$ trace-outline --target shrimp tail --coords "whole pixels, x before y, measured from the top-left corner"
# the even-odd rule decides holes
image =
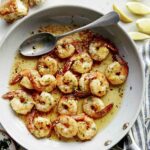
[[[71,117],[74,119],[77,121],[83,121],[85,119],[86,115],[84,113],[77,115]]]
[[[118,55],[114,55],[114,59],[118,61],[121,65],[127,65],[127,63],[122,57]]]
[[[2,98],[11,100],[12,99],[14,98],[15,94],[15,92],[13,91],[9,91],[11,92],[8,92],[2,96]]]
[[[128,64],[121,56],[117,55],[115,55],[114,58],[116,60],[122,65],[124,66],[124,70],[126,75],[128,75],[129,69]]]
[[[23,76],[19,73],[17,74],[11,79],[10,84],[11,85],[13,85],[17,83],[21,80]]]
[[[35,116],[36,116],[37,112],[34,110],[32,110],[31,113],[27,114],[26,120],[28,125],[27,127],[29,131],[34,128],[33,123],[32,123]]]
[[[71,59],[69,60],[65,63],[63,70],[63,73],[67,72],[71,67],[71,66],[73,62]]]
[[[113,53],[117,53],[118,51],[118,50],[113,44],[109,42],[110,43],[106,43],[106,47],[112,51]]]
[[[94,119],[98,119],[103,117],[109,113],[112,109],[114,104],[112,103],[108,105],[105,107],[105,108],[98,112],[93,116]]]
[[[84,98],[90,95],[91,94],[83,91],[76,90],[74,94],[74,96],[75,96],[79,97]]]
[[[33,86],[36,91],[41,92],[43,91],[43,89],[40,84],[39,82],[35,81],[35,77],[30,74],[29,73],[29,78]]]

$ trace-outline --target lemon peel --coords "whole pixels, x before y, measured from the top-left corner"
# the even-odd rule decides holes
[[[150,19],[148,18],[142,18],[144,19],[139,19],[136,21],[136,25],[139,31],[145,33],[146,34],[150,34]]]
[[[150,37],[149,35],[143,33],[137,32],[130,32],[128,33],[131,38],[136,41],[141,40],[149,39]]]
[[[146,6],[146,5],[139,2],[129,2],[125,4],[127,5],[126,6],[131,13],[138,15],[145,15],[150,14],[150,7]]]
[[[113,10],[119,14],[120,18],[121,21],[125,23],[129,23],[133,21],[133,20],[126,15],[119,7],[118,9],[118,5],[117,7],[114,3],[113,6]]]

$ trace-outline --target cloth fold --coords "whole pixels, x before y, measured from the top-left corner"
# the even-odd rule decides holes
[[[141,149],[142,150],[150,150],[150,41],[146,41],[146,42],[142,48],[142,50],[141,50],[143,58],[145,71],[145,92],[143,104],[142,108],[136,121],[131,130],[136,143]],[[127,149],[128,145],[126,141],[124,144],[124,149]]]

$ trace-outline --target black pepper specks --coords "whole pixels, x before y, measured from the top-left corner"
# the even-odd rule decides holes
[[[132,86],[130,86],[130,90],[132,90]]]

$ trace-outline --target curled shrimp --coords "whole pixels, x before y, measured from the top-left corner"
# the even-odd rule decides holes
[[[61,92],[66,93],[66,94],[74,92],[76,88],[77,90],[78,86],[78,82],[77,78],[72,72],[68,71],[64,73],[61,72],[56,75],[57,85]]]
[[[56,102],[54,98],[51,94],[46,92],[43,92],[39,95],[38,93],[34,93],[33,96],[33,98],[35,102],[35,107],[38,111],[45,112],[49,112],[56,104]]]
[[[92,94],[96,96],[101,97],[105,95],[106,94],[109,87],[109,83],[108,83],[107,79],[106,79],[104,74],[100,72],[94,72],[95,76],[95,78],[93,78],[90,82],[90,89]]]
[[[38,73],[39,72],[33,69],[25,69],[21,71],[13,76],[10,82],[11,85],[13,85],[19,82],[21,86],[22,86],[28,89],[34,89],[34,88],[38,90],[42,89],[41,88],[39,81],[39,78],[41,78],[40,74]]]
[[[76,116],[73,116],[73,117],[78,123],[78,130],[77,135],[79,139],[84,141],[86,140],[90,140],[96,135],[97,131],[97,127],[93,119],[89,117],[84,114],[80,114]]]
[[[91,58],[88,53],[84,52],[78,54],[76,54],[71,57],[69,61],[65,64],[64,71],[69,70],[71,68],[74,72],[82,74],[85,73],[89,72],[91,69],[93,64],[93,60]]]
[[[66,37],[61,39],[57,42],[56,48],[56,52],[55,50],[57,56],[62,59],[67,58],[71,56],[72,56],[75,51],[75,48],[73,44],[72,45],[73,39],[70,37]]]
[[[79,80],[79,87],[82,92],[90,93],[90,86],[89,85],[91,80],[95,78],[96,77],[94,73],[90,72],[92,73],[88,73],[82,74],[81,78]]]
[[[56,78],[52,75],[48,74],[44,75],[39,79],[39,80],[41,87],[42,91],[50,92],[54,90],[56,88],[57,84],[57,82]]]
[[[26,120],[26,125],[28,129],[36,138],[40,138],[49,137],[51,133],[52,126],[51,122],[49,118],[43,116],[34,110],[35,111],[33,111],[27,115]]]
[[[42,57],[38,60],[37,67],[37,69],[40,74],[40,75],[51,74],[53,75],[56,74],[56,73],[58,69],[58,65],[57,61],[53,58],[47,55]]]
[[[19,82],[21,83],[22,82],[24,87],[26,87],[28,89],[33,89],[33,87],[29,79],[29,76],[31,72],[35,72],[33,73],[36,74],[39,76],[38,72],[35,70],[23,69],[25,70],[20,71],[20,72],[15,74],[10,81],[10,84],[13,85]],[[22,81],[23,79],[23,83]]]
[[[23,70],[15,75],[10,82],[11,85],[12,83],[12,85],[17,83],[18,81],[20,84],[20,85],[28,89],[35,89],[36,91],[43,92],[41,91],[51,92],[54,88],[55,90],[55,88],[57,84],[57,82],[54,76],[49,74],[44,75],[41,77],[39,73],[38,72],[38,71],[31,69],[32,70],[28,69],[24,69],[26,70]]]
[[[72,117],[65,115],[61,115],[61,117],[60,115],[54,123],[54,129],[58,137],[71,138],[75,136],[76,136],[76,135],[78,131],[78,125],[76,121]]]
[[[106,106],[105,105],[101,99],[93,96],[91,97],[85,98],[83,104],[83,109],[84,113],[85,113],[90,117],[94,118],[95,119],[101,118],[108,114],[113,107],[113,103],[110,104]]]
[[[111,84],[115,85],[119,85],[125,82],[127,78],[129,70],[128,67],[127,63],[121,58],[120,57],[116,55],[115,57],[117,61],[115,61],[109,65],[108,66],[105,71],[105,73],[106,77]]]
[[[69,96],[63,96],[60,100],[58,104],[58,113],[62,115],[75,115],[77,112],[77,101],[75,97],[71,95],[67,95]]]
[[[96,40],[92,42],[91,41],[89,48],[89,53],[93,60],[100,61],[104,60],[108,55],[109,53],[109,49],[105,46],[101,40]]]
[[[78,97],[83,97],[81,98],[89,96],[91,93],[90,88],[90,84],[91,80],[95,78],[97,76],[93,73],[92,72],[88,73],[82,74],[81,78],[79,80],[79,90],[76,90],[74,94],[74,95]]]
[[[13,110],[17,113],[22,115],[26,115],[27,113],[31,111],[34,105],[34,102],[31,95],[30,95],[24,91],[22,90],[17,90],[15,91],[11,91],[3,95],[4,100],[5,99],[10,99],[10,101],[11,99],[10,104]]]

